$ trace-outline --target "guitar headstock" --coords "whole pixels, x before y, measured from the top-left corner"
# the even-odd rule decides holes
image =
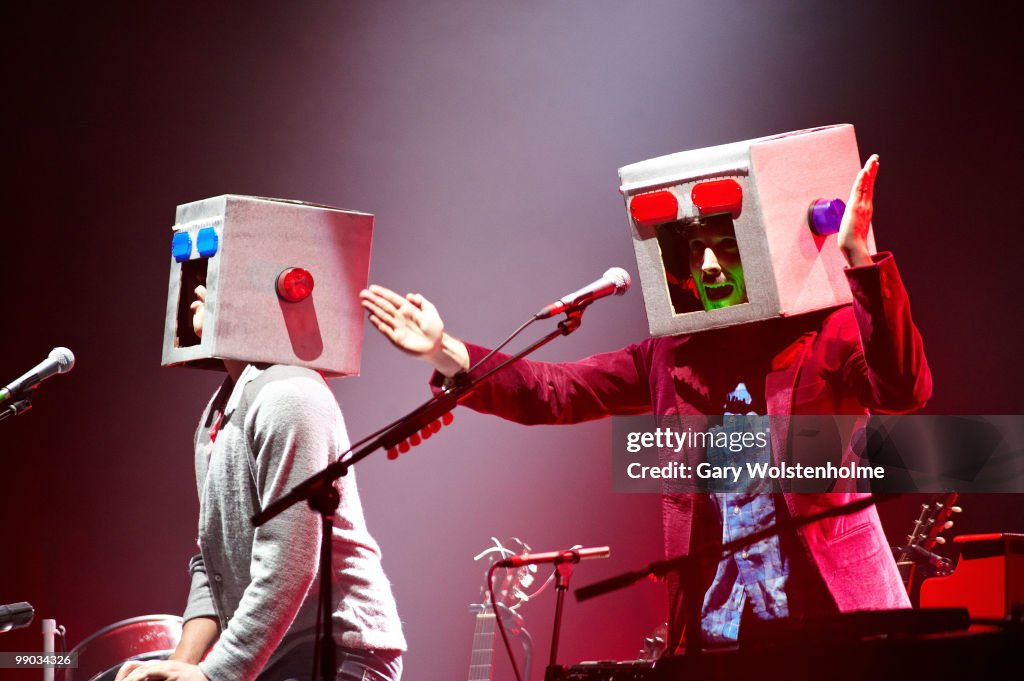
[[[963,510],[954,504],[959,496],[957,492],[949,492],[935,496],[930,502],[922,505],[920,514],[907,538],[907,543],[898,550],[897,564],[928,566],[929,572],[938,575],[947,574],[952,568],[949,560],[932,552],[933,547],[946,543],[942,533],[953,526],[952,516]]]
[[[493,585],[495,602],[500,610],[514,613],[517,608],[528,600],[527,590],[534,583],[537,565],[527,565],[517,568],[498,571]],[[493,563],[513,556],[530,552],[530,547],[518,538],[511,538],[504,544],[492,536],[493,546],[489,547],[473,558],[478,561],[486,559],[488,568],[485,572],[485,582],[481,589],[482,603],[470,605],[472,610],[491,609],[490,596],[487,591],[486,575]]]
[[[668,632],[668,623],[660,623],[653,631],[650,636],[644,638],[643,643],[643,647],[638,655],[638,660],[644,660],[653,662],[659,659],[665,652],[667,648]]]
[[[532,584],[538,566],[529,565],[511,569],[494,569],[493,578],[494,603],[496,607],[492,610],[491,595],[488,589],[488,583],[495,563],[529,551],[530,547],[515,537],[503,544],[496,538],[491,537],[493,544],[473,558],[477,561],[487,560],[481,603],[470,604],[470,611],[475,613],[475,628],[469,670],[469,681],[492,681],[494,677],[492,664],[494,649],[495,625],[499,624],[514,637],[525,633],[523,618],[516,609],[532,597],[525,592]],[[521,637],[528,669],[530,638],[526,635]]]
[[[962,508],[954,505],[959,495],[955,492],[951,492],[938,496],[929,503],[922,506],[922,513],[913,536],[909,538],[912,544],[915,544],[926,550],[931,550],[937,544],[945,544],[945,538],[940,534],[953,526],[952,515],[961,512]]]

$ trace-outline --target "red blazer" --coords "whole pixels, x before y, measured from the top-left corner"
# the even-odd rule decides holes
[[[462,404],[524,424],[573,423],[610,416],[653,412],[658,415],[720,414],[720,406],[708,401],[715,364],[729,361],[730,352],[762,349],[771,359],[763,384],[769,415],[865,415],[869,413],[904,413],[921,408],[930,396],[932,383],[919,333],[913,323],[905,290],[891,254],[878,254],[873,265],[846,270],[854,304],[823,312],[685,336],[652,338],[638,344],[571,363],[548,363],[525,360],[501,370]],[[799,536],[810,564],[819,574],[839,611],[911,607],[874,506],[858,513],[828,519],[800,528]],[[721,533],[706,495],[664,495],[662,506],[666,557],[681,555],[720,539]],[[863,497],[861,492],[822,494],[783,494],[790,516],[802,516]],[[773,457],[782,458],[791,446],[789,429],[772,420]],[[671,603],[680,603],[678,580],[669,579]],[[488,351],[469,345],[471,365]],[[487,362],[489,367],[505,358],[498,354]],[[844,449],[849,442],[849,434],[843,434]]]

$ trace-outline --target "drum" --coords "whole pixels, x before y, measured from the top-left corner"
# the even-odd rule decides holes
[[[181,617],[168,615],[148,615],[128,619],[117,622],[98,631],[80,642],[71,652],[78,652],[78,666],[74,669],[66,669],[64,681],[113,681],[121,665],[130,660],[166,659],[176,647],[181,636],[183,623]]]

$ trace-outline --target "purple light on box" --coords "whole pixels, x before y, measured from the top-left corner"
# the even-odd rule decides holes
[[[838,233],[846,205],[841,199],[836,198],[831,200],[819,199],[814,201],[811,205],[809,211],[809,226],[814,233],[823,237]]]

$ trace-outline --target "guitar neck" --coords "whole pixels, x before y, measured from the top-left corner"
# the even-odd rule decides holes
[[[485,610],[476,615],[468,681],[492,681],[493,675],[493,661],[495,630],[495,616],[491,610]]]

